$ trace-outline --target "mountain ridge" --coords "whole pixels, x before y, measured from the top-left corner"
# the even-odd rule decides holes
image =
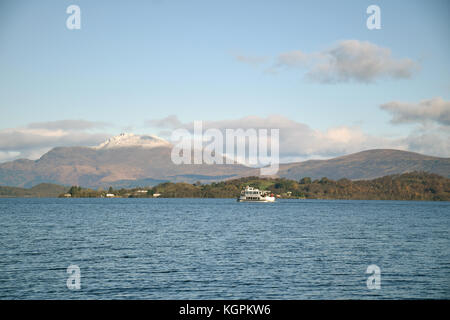
[[[136,146],[123,146],[119,148],[65,147],[54,148],[36,160],[20,159],[0,164],[0,185],[19,187],[31,187],[40,183],[50,183],[66,185],[79,185],[85,187],[125,187],[136,186],[142,183],[154,185],[164,181],[193,183],[197,181],[207,183],[248,176],[259,176],[259,169],[250,168],[240,164],[208,165],[204,164],[200,165],[187,164],[177,165],[173,164],[170,157],[171,153],[171,146],[167,145],[149,147]],[[280,168],[276,176],[290,179],[299,180],[304,177],[315,179],[326,177],[337,180],[343,178],[354,180],[372,179],[392,174],[399,174],[416,171],[421,171],[433,173],[450,178],[450,158],[442,158],[424,155],[412,152],[392,149],[372,149],[325,160],[310,160],[285,164],[280,164]]]
[[[325,160],[308,160],[303,162],[299,162],[280,165],[279,175],[283,177],[297,179],[307,176],[316,179],[326,176],[331,179],[335,179],[346,178],[352,180],[372,179],[392,174],[399,174],[416,171],[421,171],[439,174],[445,177],[450,177],[450,158],[443,158],[425,155],[419,153],[394,149],[370,149],[347,155]]]

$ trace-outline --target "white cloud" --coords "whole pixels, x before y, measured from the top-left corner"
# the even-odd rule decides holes
[[[79,119],[75,120],[63,120],[44,122],[37,122],[28,124],[26,128],[35,129],[61,130],[68,131],[82,131],[86,130],[104,128],[112,125],[108,124],[110,123],[102,122],[90,121]]]
[[[445,101],[440,96],[432,99],[420,101],[419,103],[411,103],[396,101],[389,102],[380,106],[380,108],[390,113],[393,117],[391,122],[395,124],[408,123],[420,123],[424,124],[432,122],[446,126],[450,126],[450,101]]]
[[[403,124],[411,124],[415,125],[410,135],[404,138],[404,142],[408,150],[414,151],[425,154],[446,157],[450,157],[450,102],[444,100],[440,97],[430,99],[421,101],[417,103],[412,103],[396,101],[389,102],[380,106],[381,109],[389,112],[392,116],[391,123],[398,125]]]
[[[0,151],[0,162],[3,162],[13,160],[20,156],[20,152],[12,151]]]
[[[329,49],[318,52],[308,53],[298,50],[282,53],[278,55],[276,63],[269,71],[274,72],[287,68],[302,68],[306,69],[306,75],[310,80],[323,83],[354,82],[370,83],[382,78],[391,78],[395,79],[410,78],[414,72],[418,70],[418,64],[409,58],[397,59],[393,58],[390,49],[381,47],[366,41],[350,40],[344,40]]]
[[[96,145],[109,137],[109,134],[96,132],[94,133],[87,130],[96,127],[93,122],[91,126],[88,122],[79,122],[79,120],[66,120],[59,122],[60,121],[41,123],[34,123],[25,127],[4,129],[0,130],[0,162],[12,160],[19,158],[36,159],[54,147],[63,146],[89,146]],[[67,128],[62,128],[62,124],[68,124]]]
[[[307,66],[308,63],[311,62],[312,54],[306,54],[300,50],[296,50],[288,52],[284,53],[281,53],[278,57],[278,59],[276,67],[302,67]]]
[[[428,155],[432,155],[444,157],[450,157],[450,132],[441,130],[436,130],[419,133],[414,133],[404,139],[406,145],[409,150]]]
[[[367,134],[358,126],[344,126],[332,127],[325,130],[317,130],[305,124],[280,115],[273,115],[265,118],[257,116],[251,116],[235,119],[216,121],[203,121],[203,130],[214,128],[224,131],[226,129],[279,129],[280,137],[280,157],[281,162],[297,161],[311,159],[324,159],[369,149],[382,148],[389,148],[413,151],[430,155],[450,157],[450,128],[448,124],[448,103],[440,98],[436,98],[413,104],[406,104],[399,102],[383,104],[382,109],[392,113],[394,117],[394,123],[414,122],[419,123],[425,120],[432,122],[433,126],[419,126],[408,136],[392,138]],[[91,126],[73,124],[66,129],[60,128],[57,124],[45,125],[38,125],[34,124],[19,128],[13,128],[0,130],[0,162],[23,158],[36,159],[53,147],[62,146],[92,146],[97,145],[112,135],[106,133],[90,131]],[[149,125],[162,129],[169,137],[172,129],[185,128],[193,132],[193,122],[182,123],[177,116],[173,115],[163,119],[147,121]]]
[[[252,116],[236,119],[217,121],[203,121],[203,131],[212,128],[221,130],[224,134],[225,129],[279,129],[280,139],[280,161],[283,162],[297,161],[309,159],[324,159],[369,149],[382,148],[407,149],[407,143],[401,139],[391,139],[383,137],[377,137],[365,133],[357,126],[343,126],[330,128],[324,131],[314,129],[303,123],[295,121],[283,116],[277,115],[274,115],[264,118],[257,116]],[[193,133],[194,126],[192,122],[186,123],[182,123],[178,120],[181,124],[176,128],[184,128]]]

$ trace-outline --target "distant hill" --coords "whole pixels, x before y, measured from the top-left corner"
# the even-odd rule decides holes
[[[56,197],[61,194],[66,192],[70,188],[62,186],[53,184],[46,183],[42,183],[28,189],[23,188],[13,187],[0,186],[0,198],[3,197]]]
[[[238,164],[228,165],[175,165],[171,160],[171,147],[161,146],[149,148],[138,146],[124,146],[126,147],[104,148],[98,149],[86,147],[62,147],[54,148],[39,159],[34,161],[28,160],[18,160],[0,164],[0,185],[23,187],[30,187],[43,182],[67,185],[78,185],[88,187],[106,187],[110,186],[123,187],[130,187],[139,183],[146,183],[143,185],[155,185],[163,181],[177,181],[194,182],[198,180],[203,182],[214,181],[251,174],[255,174],[256,170]]]
[[[208,183],[249,176],[259,176],[259,169],[250,168],[239,164],[225,165],[175,165],[171,160],[171,145],[154,137],[146,136],[122,135],[95,148],[83,147],[59,147],[53,149],[35,161],[23,159],[0,164],[0,185],[28,188],[44,182],[71,186],[76,185],[92,188],[102,187],[127,188],[142,186],[153,186],[165,181],[193,183],[197,182]],[[433,173],[450,178],[450,159],[433,157],[405,151],[381,149],[379,150],[370,150],[326,160],[312,160],[281,165],[277,176],[295,180],[307,177],[318,179],[325,177],[336,180],[343,178],[354,180],[371,179],[394,174],[399,174],[416,171]]]
[[[312,160],[301,162],[280,165],[279,176],[291,179],[298,180],[304,177],[310,177],[313,179],[319,179],[323,177],[331,179],[338,179],[345,178],[353,180],[372,179],[388,175],[419,171],[434,173],[449,178],[450,176],[450,158],[441,158],[423,155],[416,153],[404,151],[387,149],[376,149],[356,153],[327,160]]]

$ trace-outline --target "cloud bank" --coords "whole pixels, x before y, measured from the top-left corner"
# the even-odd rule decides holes
[[[333,127],[323,131],[311,128],[307,124],[295,121],[280,115],[273,115],[265,118],[257,116],[250,116],[236,119],[217,121],[203,121],[203,130],[214,128],[222,131],[225,137],[225,129],[279,129],[280,139],[280,161],[284,162],[301,161],[311,159],[325,159],[369,149],[384,148],[389,148],[405,150],[410,150],[407,141],[403,139],[392,139],[384,137],[379,137],[364,133],[360,127],[356,126],[345,126]],[[193,132],[194,128],[193,122],[167,121],[168,118],[173,120],[177,117],[172,115],[167,118],[162,119],[158,122],[162,125],[157,127],[164,130],[160,133],[166,134],[166,138],[169,138],[171,130],[183,128]],[[174,124],[177,122],[181,125],[164,126],[162,124],[169,123]]]
[[[92,129],[102,129],[106,127],[110,126],[110,124],[103,122],[90,121],[80,119],[76,120],[63,120],[44,122],[37,122],[28,124],[26,128],[33,129],[40,129],[55,130],[76,131],[80,131]]]
[[[398,101],[392,101],[381,105],[380,109],[392,114],[392,125],[413,124],[411,134],[401,137],[386,137],[366,133],[358,126],[343,126],[331,127],[326,130],[317,130],[304,123],[296,121],[281,115],[274,115],[266,117],[253,116],[217,121],[203,121],[203,130],[214,128],[221,130],[224,134],[226,129],[279,129],[280,137],[280,152],[281,162],[300,161],[310,159],[325,159],[369,149],[388,148],[412,151],[435,156],[450,157],[450,102],[438,97],[413,103]],[[84,120],[63,120],[59,121],[31,123],[24,127],[4,129],[0,130],[0,162],[21,158],[36,159],[53,147],[62,146],[92,146],[97,145],[111,136],[101,130],[111,124],[100,122],[95,122]],[[169,138],[173,129],[184,128],[193,132],[193,122],[181,122],[175,114],[162,119],[153,119],[145,122],[145,126],[160,130],[159,135]]]
[[[440,97],[436,97],[431,99],[425,100],[415,103],[396,101],[389,102],[380,106],[381,109],[390,113],[392,117],[391,123],[395,125],[409,124],[413,125],[413,129],[409,136],[404,139],[409,149],[421,153],[433,155],[438,155],[446,157],[450,157],[450,101],[446,101]]]
[[[60,120],[62,121],[44,122],[40,122],[32,123],[24,127],[4,129],[0,130],[0,162],[18,159],[18,158],[37,159],[43,154],[53,148],[59,146],[89,146],[96,145],[111,136],[101,132],[92,132],[92,130],[101,129],[109,125],[102,122],[94,122],[83,120]]]
[[[381,109],[389,112],[393,117],[391,122],[395,124],[410,123],[420,123],[424,124],[432,122],[445,126],[450,126],[450,101],[446,101],[439,97],[438,97],[427,100],[423,100],[418,103],[411,103],[396,101],[389,102],[385,104],[381,105]]]

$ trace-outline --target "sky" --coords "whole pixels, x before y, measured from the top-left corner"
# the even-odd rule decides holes
[[[450,158],[450,2],[446,0],[417,1],[411,0],[382,1],[376,0],[311,1],[263,0],[155,0],[151,1],[47,0],[38,1],[2,0],[0,4],[0,162],[23,158],[36,159],[54,146],[94,145],[113,135],[125,132],[170,136],[170,131],[179,127],[189,127],[194,120],[203,120],[209,127],[280,128],[280,152],[285,162],[316,158],[327,158],[373,148],[393,148]],[[366,23],[368,5],[379,5],[381,12],[381,29],[368,30]],[[81,29],[68,30],[66,8],[75,3],[81,10]]]

